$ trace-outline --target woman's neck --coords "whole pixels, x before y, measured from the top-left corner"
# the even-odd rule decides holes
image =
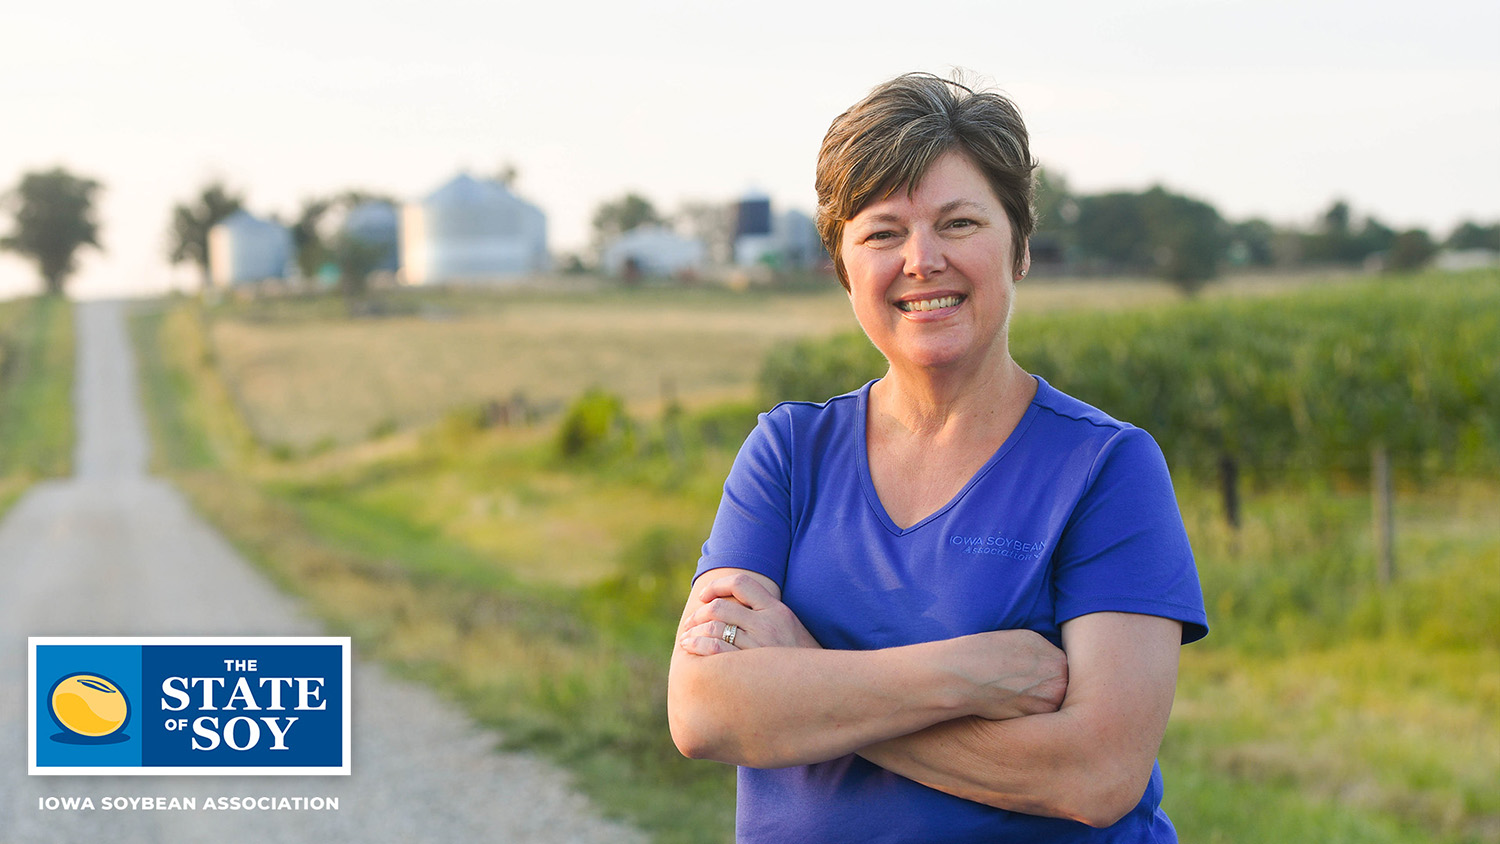
[[[961,372],[908,371],[893,367],[871,390],[871,414],[883,419],[897,430],[915,436],[937,441],[951,438],[956,433],[979,434],[1001,420],[1014,418],[1015,407],[1029,404],[1035,393],[1035,380],[1007,355],[999,366]]]

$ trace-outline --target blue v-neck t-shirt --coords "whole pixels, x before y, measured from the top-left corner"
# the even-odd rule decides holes
[[[1149,434],[1062,393],[1039,378],[1037,395],[1008,439],[949,503],[904,530],[891,521],[875,491],[868,464],[865,423],[871,384],[823,403],[787,402],[762,415],[732,467],[697,573],[728,566],[758,572],[780,585],[783,600],[825,649],[881,649],[1004,629],[1032,629],[1060,646],[1062,623],[1089,613],[1105,611],[1147,614],[1182,621],[1184,644],[1206,635],[1207,621],[1194,562],[1162,452]],[[1109,830],[1001,810],[932,790],[852,755],[824,763],[773,770],[739,769],[737,839],[742,842],[971,842],[1176,841],[1171,825],[1159,808],[1163,788],[1158,767],[1137,809]]]

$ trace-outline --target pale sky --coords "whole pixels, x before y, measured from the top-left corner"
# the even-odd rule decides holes
[[[1441,238],[1460,220],[1500,221],[1500,4],[1492,0],[1258,0],[1099,0],[1027,3],[764,0],[757,2],[485,2],[355,3],[344,0],[142,0],[136,3],[17,0],[0,12],[0,189],[13,188],[24,172],[60,166],[105,183],[100,216],[106,253],[89,252],[69,289],[83,297],[153,292],[194,282],[193,271],[165,263],[170,208],[216,177],[245,193],[251,212],[292,218],[304,199],[358,187],[418,199],[462,169],[487,176],[508,162],[519,170],[518,192],[547,212],[553,252],[583,248],[594,208],[633,189],[668,213],[687,200],[729,202],[751,188],[770,194],[777,207],[813,210],[812,168],[827,123],[876,84],[904,71],[966,69],[1014,97],[1027,119],[1037,157],[1078,191],[1137,190],[1156,184],[1212,202],[1226,217],[1305,225],[1336,197],[1398,229],[1422,225]],[[0,296],[37,288],[32,266],[0,253]]]

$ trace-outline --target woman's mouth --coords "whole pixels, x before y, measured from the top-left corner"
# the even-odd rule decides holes
[[[933,298],[896,301],[895,306],[906,313],[928,311],[957,306],[967,297],[955,294]]]

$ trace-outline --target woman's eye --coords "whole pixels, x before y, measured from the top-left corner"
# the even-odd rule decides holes
[[[949,224],[949,228],[962,229],[975,227],[978,224],[973,220],[964,218],[951,221]]]

